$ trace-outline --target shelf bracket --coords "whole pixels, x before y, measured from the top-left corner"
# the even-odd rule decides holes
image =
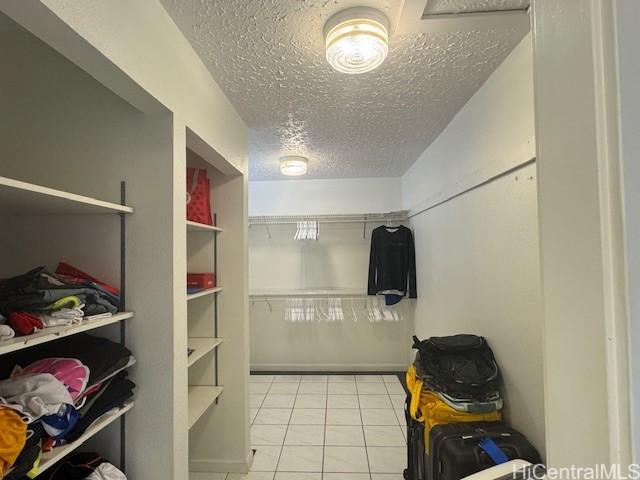
[[[218,324],[218,295],[216,294],[214,298],[214,337],[219,339]],[[214,352],[215,369],[214,378],[214,382],[215,386],[219,386],[219,361],[218,348],[216,348]],[[216,234],[214,237],[214,272],[217,280],[218,276],[218,239]],[[219,401],[219,397],[216,397],[215,404],[218,405]]]
[[[120,303],[121,312],[126,310],[126,221],[124,213],[120,213]],[[126,422],[124,413],[120,418],[120,468],[123,473],[126,473]],[[125,322],[120,322],[120,344],[126,345],[126,329]],[[126,182],[121,180],[120,196],[122,205],[126,205]]]
[[[267,296],[266,294],[264,297],[264,298],[267,303],[268,307],[269,307],[269,310],[272,314],[273,310],[272,305]]]

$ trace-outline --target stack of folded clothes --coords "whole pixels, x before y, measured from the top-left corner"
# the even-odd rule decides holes
[[[100,418],[120,408],[133,397],[134,383],[127,378],[127,368],[136,363],[132,353],[124,346],[106,339],[83,334],[78,334],[25,351],[20,351],[4,356],[0,368],[0,397],[0,478],[18,479],[33,478],[38,472],[40,456],[58,446],[75,441]]]
[[[94,319],[111,316],[120,310],[120,295],[119,290],[66,263],[60,263],[53,274],[41,266],[21,275],[0,281],[0,341],[12,339],[15,335],[28,335],[45,328],[79,323],[86,319]]]

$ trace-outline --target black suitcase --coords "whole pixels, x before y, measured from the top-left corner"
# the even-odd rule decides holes
[[[407,427],[407,468],[404,472],[404,478],[407,480],[426,480],[425,463],[425,428],[423,423],[415,421],[409,413],[409,405],[412,398],[408,395],[405,410],[405,415]]]
[[[431,429],[429,442],[430,450],[425,459],[427,480],[459,480],[465,477],[496,465],[488,454],[478,444],[484,438],[489,437],[511,459],[519,459],[526,460],[533,464],[540,464],[541,460],[537,451],[522,434],[500,422],[471,422],[467,423],[456,423],[436,426]],[[419,477],[410,480],[423,480]]]

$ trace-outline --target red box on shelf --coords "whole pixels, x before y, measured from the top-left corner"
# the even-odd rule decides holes
[[[187,273],[187,289],[208,289],[216,287],[216,277],[214,273]]]

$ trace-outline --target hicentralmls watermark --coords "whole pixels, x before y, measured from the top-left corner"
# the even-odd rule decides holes
[[[628,466],[597,464],[599,465],[587,466],[553,467],[541,465],[535,465],[525,468],[525,469],[514,467],[513,478],[518,479],[524,478],[540,480],[640,480],[640,465],[634,464]]]

